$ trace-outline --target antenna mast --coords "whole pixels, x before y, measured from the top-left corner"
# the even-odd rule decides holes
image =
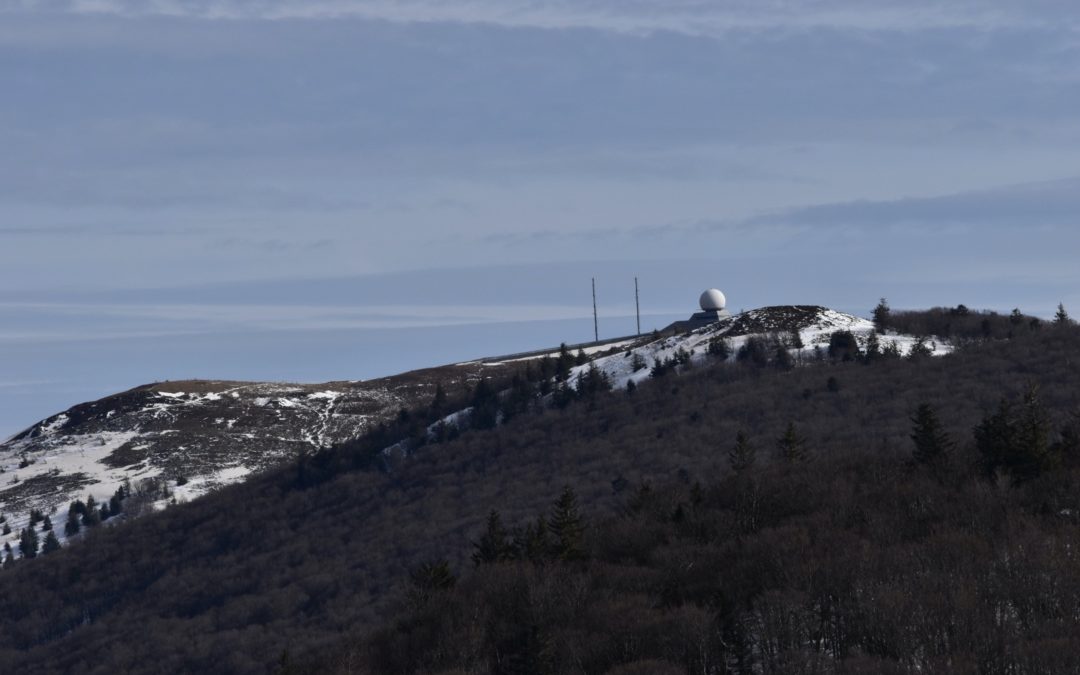
[[[597,310],[596,291],[595,276],[592,280],[593,310],[594,310],[594,337],[596,342],[599,342],[598,333],[598,321]]]
[[[640,324],[640,307],[639,298],[638,279],[639,278],[635,277],[635,302],[636,314],[637,330],[637,334],[639,337],[641,333]]]

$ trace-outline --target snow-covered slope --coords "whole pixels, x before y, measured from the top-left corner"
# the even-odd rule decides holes
[[[750,337],[774,335],[786,343],[795,360],[812,358],[827,350],[832,334],[838,331],[848,331],[854,335],[863,350],[875,329],[871,320],[817,306],[776,306],[752,310],[724,318],[716,323],[691,332],[650,340],[619,353],[598,358],[587,365],[576,367],[572,372],[571,381],[591,367],[601,370],[616,388],[625,387],[628,381],[640,382],[651,377],[650,368],[658,361],[663,362],[685,352],[692,364],[711,358],[707,352],[709,343],[715,339],[726,339],[731,347],[731,360]],[[876,335],[882,349],[893,344],[901,355],[907,355],[920,339],[914,336],[889,333]],[[926,340],[922,343],[935,356],[952,352],[953,346],[942,341]],[[798,333],[802,347],[792,346],[794,333]]]
[[[126,482],[137,488],[142,484],[164,489],[156,494],[157,508],[172,501],[190,499],[292,457],[357,437],[370,427],[432,397],[438,383],[450,390],[493,370],[479,363],[418,371],[368,382],[350,381],[311,385],[202,381],[156,383],[80,405],[45,419],[0,446],[0,509],[12,531],[0,539],[15,548],[20,529],[26,526],[31,508],[49,514],[61,541],[69,503],[91,495],[101,504]]]

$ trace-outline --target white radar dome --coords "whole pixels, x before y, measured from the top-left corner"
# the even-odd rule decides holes
[[[719,289],[709,289],[702,293],[699,300],[700,306],[703,311],[720,311],[725,309],[726,303],[725,295]]]

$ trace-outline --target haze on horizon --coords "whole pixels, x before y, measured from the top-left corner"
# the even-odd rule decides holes
[[[445,361],[590,338],[588,278],[598,277],[607,335],[630,330],[633,276],[643,279],[643,311],[659,323],[690,312],[702,287],[720,286],[736,308],[803,301],[864,312],[882,295],[899,308],[955,304],[1049,315],[1059,301],[1080,312],[1076,251],[1080,249],[1080,8],[1064,0],[894,3],[841,0],[701,3],[684,0],[475,0],[462,4],[417,0],[14,0],[0,8],[0,437],[73,404],[151,380],[193,377],[308,380],[364,378]]]

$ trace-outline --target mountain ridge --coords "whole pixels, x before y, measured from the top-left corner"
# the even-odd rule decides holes
[[[32,425],[0,446],[0,511],[7,515],[13,531],[4,538],[14,546],[33,509],[54,515],[74,500],[91,493],[97,501],[107,500],[118,488],[144,485],[159,508],[175,501],[189,500],[292,458],[343,443],[393,419],[400,411],[428,404],[440,388],[445,392],[464,392],[478,380],[513,374],[530,361],[559,355],[560,349],[548,349],[415,370],[375,380],[342,380],[312,384],[203,380],[186,380],[149,383],[75,406]],[[590,369],[598,369],[617,389],[652,377],[652,365],[679,358],[687,365],[713,358],[708,345],[719,338],[729,343],[729,360],[755,336],[800,334],[800,344],[783,344],[798,359],[820,356],[834,331],[848,331],[864,347],[875,326],[868,320],[822,307],[777,305],[743,312],[690,332],[675,332],[674,325],[655,333],[572,346],[583,360],[568,371],[571,387]],[[899,353],[909,351],[918,338],[901,335],[881,335],[882,344],[895,344]],[[934,343],[932,351],[945,354],[951,347]],[[447,419],[456,423],[467,410],[455,412]]]

